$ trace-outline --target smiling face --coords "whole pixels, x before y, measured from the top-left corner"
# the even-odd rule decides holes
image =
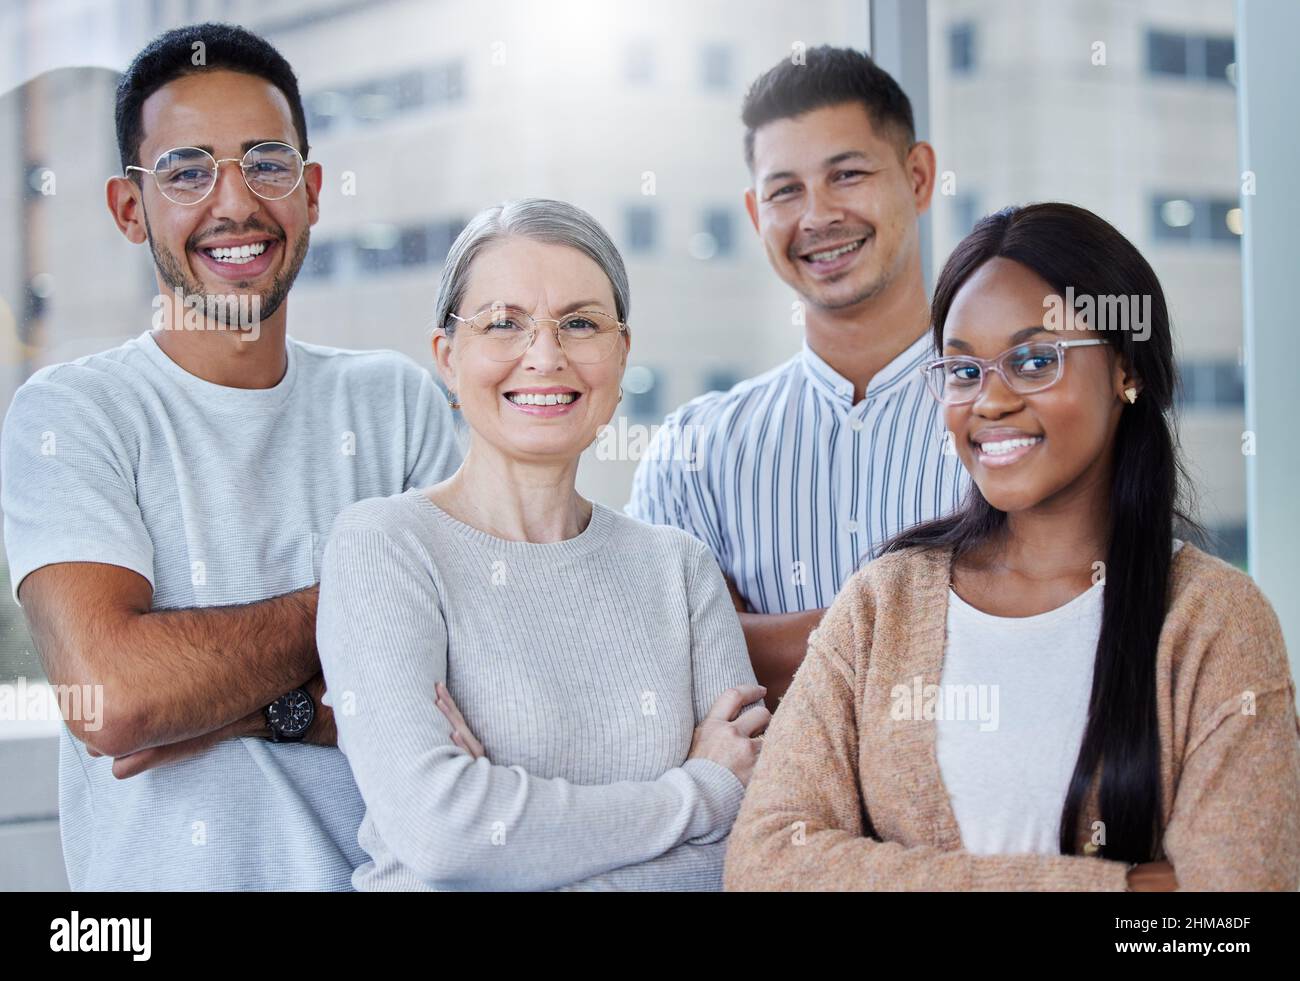
[[[153,177],[146,175],[113,205],[120,225],[133,241],[149,240],[163,291],[179,289],[190,295],[259,295],[261,318],[269,318],[279,309],[306,255],[310,227],[318,219],[319,166],[309,164],[298,187],[284,199],[268,201],[252,193],[235,163],[222,163],[216,185],[205,199],[194,205],[178,205],[162,195]],[[241,158],[252,145],[275,140],[298,148],[300,142],[287,99],[277,87],[260,77],[224,70],[211,70],[177,78],[151,95],[142,105],[143,138],[136,162],[151,169],[161,153],[182,146],[202,147],[218,159]]]
[[[1066,349],[1063,376],[1051,387],[1024,396],[1011,390],[996,372],[988,371],[979,396],[970,403],[944,406],[944,419],[960,458],[987,501],[996,509],[1010,513],[1046,505],[1068,494],[1079,492],[1109,494],[1111,448],[1123,407],[1123,390],[1136,384],[1108,344]],[[1105,336],[1094,330],[1051,331],[1041,326],[1046,312],[1044,300],[1057,292],[1029,268],[1000,256],[978,268],[956,294],[944,324],[944,356],[974,355],[988,360],[1024,343],[1083,340]]]
[[[462,413],[475,437],[486,442],[508,458],[522,461],[573,463],[612,416],[619,399],[619,388],[630,343],[626,333],[620,335],[606,359],[594,364],[575,363],[564,354],[552,324],[543,323],[532,346],[514,361],[502,362],[490,357],[491,341],[459,323],[450,340],[439,332],[434,339],[434,357],[443,379],[459,400]],[[524,311],[539,319],[559,319],[576,310],[597,311],[618,319],[611,282],[596,262],[571,247],[510,236],[485,248],[471,264],[468,288],[456,314],[468,318],[497,304]]]
[[[783,280],[814,306],[830,310],[849,308],[880,293],[903,274],[909,263],[919,263],[918,215],[927,208],[933,180],[933,153],[925,143],[916,144],[901,161],[894,134],[878,132],[865,105],[850,101],[767,123],[757,130],[754,141],[754,187],[746,192],[746,205],[772,266]]]

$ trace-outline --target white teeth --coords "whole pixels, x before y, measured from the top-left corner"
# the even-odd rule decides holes
[[[221,247],[206,250],[208,254],[218,261],[234,264],[243,264],[260,255],[266,251],[268,243],[263,242],[235,247]]]
[[[563,404],[570,404],[576,399],[577,393],[565,393],[534,394],[530,393],[509,393],[506,397],[516,404],[541,406]]]
[[[981,452],[987,455],[1003,455],[1022,447],[1031,446],[1041,441],[1042,437],[1029,437],[1025,438],[1016,438],[978,444]]]
[[[832,250],[810,254],[810,258],[814,261],[826,261],[830,260],[857,249],[863,243],[859,241]]]

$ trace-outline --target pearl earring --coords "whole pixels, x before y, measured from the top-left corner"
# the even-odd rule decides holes
[[[1138,395],[1137,388],[1131,387],[1125,390],[1124,394],[1130,404],[1135,403]]]

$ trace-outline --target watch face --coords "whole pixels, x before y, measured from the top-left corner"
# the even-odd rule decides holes
[[[268,707],[268,715],[271,723],[280,734],[286,736],[299,735],[306,731],[314,717],[314,705],[310,697],[302,690],[295,690],[279,698]]]

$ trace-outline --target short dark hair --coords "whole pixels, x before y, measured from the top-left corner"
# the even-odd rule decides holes
[[[792,58],[785,58],[758,78],[749,88],[742,106],[742,120],[745,127],[744,150],[747,167],[753,169],[755,134],[760,127],[773,121],[794,117],[819,108],[850,102],[861,103],[868,112],[875,127],[885,135],[894,137],[901,160],[915,142],[915,125],[910,101],[893,77],[881,68],[866,54],[854,49],[823,45],[806,50],[800,64]]]
[[[304,159],[308,154],[306,119],[295,74],[283,56],[265,39],[241,27],[219,23],[206,23],[177,28],[163,33],[148,44],[135,58],[120,79],[116,93],[115,116],[117,140],[122,167],[135,163],[143,138],[142,108],[145,101],[163,86],[181,77],[209,70],[223,69],[260,77],[279,88],[288,101]],[[201,50],[203,61],[196,65],[193,56]]]

